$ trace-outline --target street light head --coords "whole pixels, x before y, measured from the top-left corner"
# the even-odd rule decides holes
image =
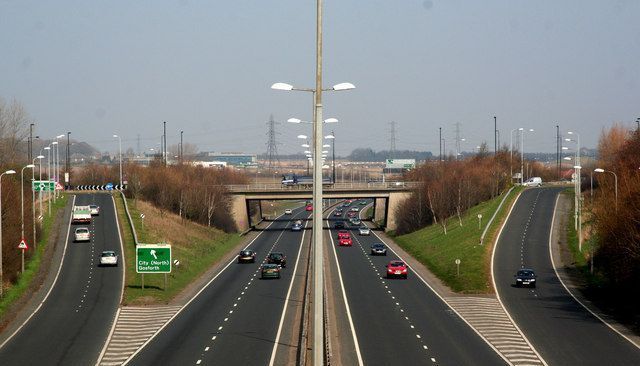
[[[308,144],[302,144],[301,147],[308,148],[311,146]]]
[[[597,168],[593,170],[595,171],[594,172],[602,173],[606,171],[605,170],[601,168]]]
[[[58,143],[59,142],[55,141],[50,144],[54,145],[57,145]]]
[[[562,150],[569,150],[569,148],[565,146],[564,147],[563,145]]]
[[[30,164],[24,167],[25,168],[35,168],[35,165],[34,164]]]
[[[290,91],[293,90],[293,86],[289,84],[283,83],[277,82],[279,83],[274,83],[271,87],[271,89],[278,90]]]
[[[15,170],[8,170],[3,173],[5,174],[14,174],[16,173]]]
[[[519,131],[523,131],[525,129],[523,128],[518,128]]]
[[[66,136],[63,134],[56,136],[56,138],[62,138]]]
[[[119,136],[116,134],[113,135],[114,138],[118,138]]]
[[[301,123],[302,121],[300,119],[294,118],[290,118],[286,121],[289,123]]]
[[[339,91],[346,90],[354,89],[355,87],[353,84],[349,83],[341,83],[334,85],[332,89],[335,91]]]
[[[573,141],[573,140],[569,138],[565,138],[565,141],[569,142]]]
[[[35,158],[37,159],[42,159],[45,157],[42,155],[40,155]]]
[[[571,131],[566,132],[571,135],[572,135],[575,133]]]
[[[580,165],[576,165],[572,167],[575,169],[581,169],[581,166]]]
[[[335,136],[333,135],[328,135],[323,138],[327,139],[335,139]]]
[[[307,151],[309,150],[303,152],[306,154],[311,154],[311,151]]]
[[[570,157],[564,157],[564,160],[568,160],[569,161],[573,159]]]
[[[332,146],[328,144],[327,144],[325,144],[321,147],[326,148],[328,148]]]
[[[50,150],[50,147],[48,146],[43,148],[45,149],[43,150]]]
[[[324,123],[337,123],[338,121],[338,119],[334,118],[329,118],[324,120]]]
[[[302,139],[306,139],[309,138],[305,135],[298,135],[297,138]]]
[[[530,129],[527,131],[531,132],[534,132],[534,129]]]

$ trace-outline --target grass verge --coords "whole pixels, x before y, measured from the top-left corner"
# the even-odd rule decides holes
[[[37,241],[37,248],[34,253],[29,259],[25,259],[25,270],[16,283],[5,289],[3,298],[0,301],[0,318],[2,318],[5,311],[28,290],[34,278],[37,274],[40,268],[43,253],[46,249],[51,231],[56,217],[59,210],[64,208],[67,203],[67,195],[63,193],[55,203],[52,202],[52,208],[51,215],[44,214],[40,234],[40,236]]]
[[[182,220],[176,215],[166,212],[162,212],[147,202],[128,200],[127,202],[137,234],[140,243],[170,243],[172,247],[172,257],[180,262],[179,266],[173,266],[172,273],[167,275],[167,285],[165,289],[164,281],[166,277],[162,274],[146,274],[144,278],[144,290],[142,286],[142,276],[135,271],[135,246],[132,233],[128,223],[121,196],[116,198],[120,222],[124,232],[126,264],[124,303],[129,305],[138,304],[166,304],[233,248],[242,238],[236,234],[227,234],[217,229],[211,228],[186,220]],[[145,214],[144,223],[140,217],[141,212]]]
[[[489,229],[482,245],[479,244],[481,234],[486,224],[498,208],[503,196],[482,203],[468,210],[462,217],[463,226],[460,226],[457,217],[447,219],[447,234],[445,235],[441,225],[432,225],[412,233],[396,237],[395,242],[423,264],[455,292],[476,294],[493,293],[491,284],[490,261],[492,248],[499,229],[504,221],[514,200],[523,188],[517,187],[508,196]],[[460,259],[460,272],[458,276],[455,259]],[[478,214],[482,214],[482,229],[478,224]]]

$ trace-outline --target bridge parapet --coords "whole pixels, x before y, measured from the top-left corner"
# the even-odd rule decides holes
[[[351,190],[358,191],[378,190],[401,191],[409,191],[420,186],[422,182],[373,182],[369,183],[353,182],[348,182],[344,183],[336,183],[322,187],[324,192],[341,191]],[[238,194],[256,192],[291,192],[295,191],[306,192],[312,192],[311,186],[288,186],[277,183],[256,183],[258,184],[238,185],[227,185],[225,186],[229,192]]]

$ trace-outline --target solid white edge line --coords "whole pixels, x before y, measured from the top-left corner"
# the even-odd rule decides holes
[[[352,336],[354,343],[359,366],[363,366],[364,365],[357,336],[350,309],[342,277],[340,265],[338,260],[337,253],[335,247],[335,243],[331,234],[332,229],[331,229],[329,220],[327,220],[327,226],[329,230],[329,235],[331,243],[331,246],[338,271],[338,276],[341,287],[341,290],[345,304],[348,319],[351,330]],[[331,211],[332,213],[335,209]]]
[[[495,242],[492,252],[490,264],[491,264],[491,278],[496,297],[500,305],[511,322],[518,332],[543,364],[546,366],[548,365],[537,350],[525,335],[523,331],[519,327],[506,308],[502,301],[496,285],[494,273],[494,262],[496,250],[502,234],[504,228],[509,220],[510,217],[513,210],[516,206],[517,202],[525,190],[522,190],[514,200],[505,220],[501,226],[497,236]]]
[[[304,227],[295,265],[292,273],[292,277],[289,286],[285,300],[276,336],[269,363],[269,366],[273,366],[275,361],[276,354],[280,339],[282,329],[287,310],[288,304],[294,281],[295,281],[295,276],[298,266],[301,252],[306,232],[308,221],[306,221]]]
[[[65,239],[65,245],[63,251],[61,262],[53,282],[51,286],[43,299],[37,307],[21,325],[0,345],[0,349],[14,337],[29,321],[40,309],[49,296],[53,289],[57,283],[64,261],[68,244],[71,225],[71,218],[70,216],[67,233]],[[73,195],[72,208],[75,204],[76,195]],[[73,208],[72,210],[71,214],[73,214]]]
[[[579,304],[590,313],[607,326],[619,335],[636,347],[640,349],[640,345],[637,344],[598,315],[586,306],[571,292],[562,279],[558,272],[553,258],[552,247],[552,242],[553,230],[556,214],[557,205],[560,197],[561,192],[559,192],[554,205],[554,210],[549,237],[549,253],[553,269],[557,277],[562,285],[575,301]]]
[[[142,350],[165,328],[185,309],[204,291],[209,287],[211,283],[215,280],[232,264],[238,259],[234,256],[228,264],[223,268],[210,280],[182,307],[169,319],[143,344],[130,356],[121,364],[126,365]],[[246,250],[250,246],[257,240],[264,231],[263,230],[241,250]],[[265,229],[267,229],[281,217],[284,216],[284,213],[275,218]]]
[[[99,355],[95,365],[99,365],[102,360],[110,342],[116,327],[117,322],[121,309],[120,305],[122,301],[124,293],[125,281],[125,271],[126,267],[125,263],[125,254],[124,250],[122,237],[120,229],[117,208],[113,195],[110,195],[114,209],[114,217],[116,224],[119,239],[120,243],[121,255],[120,254],[121,260],[119,266],[118,266],[122,273],[121,280],[121,288],[120,299],[118,303],[117,310],[114,316],[111,329],[107,338]]]

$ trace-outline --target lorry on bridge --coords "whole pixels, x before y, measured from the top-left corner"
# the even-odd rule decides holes
[[[313,186],[313,176],[301,176],[294,174],[286,174],[288,175],[283,175],[282,180],[282,186]],[[333,185],[333,180],[329,177],[323,177],[322,182],[323,186]]]

